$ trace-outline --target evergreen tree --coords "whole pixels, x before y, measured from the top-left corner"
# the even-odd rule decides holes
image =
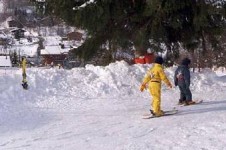
[[[224,5],[216,6],[204,0],[181,0],[179,3],[178,0],[99,0],[95,0],[93,3],[88,0],[46,0],[47,13],[55,15],[61,18],[71,25],[85,29],[88,33],[87,39],[83,45],[77,51],[81,57],[88,59],[92,56],[106,43],[110,43],[115,46],[111,46],[111,51],[114,51],[118,47],[123,47],[127,48],[134,45],[137,50],[142,51],[146,51],[146,48],[158,45],[156,51],[161,49],[160,45],[165,44],[167,48],[169,56],[168,58],[175,59],[178,55],[178,46],[180,42],[185,47],[192,51],[201,44],[202,46],[202,53],[206,54],[206,47],[207,39],[209,42],[216,41],[208,39],[217,39],[217,36],[221,33],[221,29],[223,29],[225,24],[225,12]],[[151,39],[153,43],[149,43]]]

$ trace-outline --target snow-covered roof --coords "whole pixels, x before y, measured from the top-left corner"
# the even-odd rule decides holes
[[[44,37],[44,41],[43,44],[46,45],[59,45],[60,42],[61,44],[61,37],[59,36],[47,36],[49,37]]]
[[[44,47],[46,48],[41,50],[41,55],[49,55],[47,54],[52,55],[61,54],[69,52],[70,48],[69,47],[62,49],[60,45],[48,45],[50,46],[46,46]]]
[[[45,37],[44,40],[43,44],[45,45],[45,49],[42,49],[41,51],[41,55],[54,55],[59,54],[68,53],[71,48],[70,49],[70,45],[73,44],[68,41],[60,41],[63,39],[59,36],[47,36],[49,37]],[[62,49],[60,44],[64,44],[64,49],[63,47]]]
[[[21,28],[16,28],[12,30],[11,31],[11,32],[15,32],[19,30],[19,31],[26,32],[26,30]]]
[[[0,56],[0,67],[11,67],[12,66],[10,57],[8,56]]]
[[[37,55],[38,44],[34,44],[32,45],[26,45],[14,46],[10,49],[13,51],[17,51],[16,52],[21,55],[33,57]]]

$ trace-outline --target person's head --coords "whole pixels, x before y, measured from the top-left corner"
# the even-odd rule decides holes
[[[184,58],[181,62],[181,65],[188,66],[191,62],[192,61],[188,58]]]
[[[24,57],[23,55],[21,60],[23,61],[25,59],[25,55]]]
[[[155,59],[155,63],[161,64],[161,66],[164,62],[163,58],[161,56],[157,56]]]

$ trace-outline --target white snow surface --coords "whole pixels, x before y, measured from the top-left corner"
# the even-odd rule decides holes
[[[170,110],[174,108],[179,110],[179,114],[146,120],[142,119],[142,114],[147,113],[150,108],[150,96],[147,91],[139,92],[139,86],[142,79],[147,70],[152,65],[129,65],[122,61],[104,67],[88,65],[84,68],[75,68],[71,70],[67,70],[55,68],[48,69],[44,68],[27,68],[27,78],[29,86],[29,90],[23,90],[21,84],[22,77],[20,68],[12,68],[0,69],[0,147],[1,150],[107,150],[226,150],[226,73],[219,71],[213,71],[207,68],[201,72],[191,72],[191,89],[194,99],[200,100],[204,100],[203,104],[182,107],[177,105],[179,97],[179,88],[168,89],[163,83],[162,88],[162,101],[161,105],[163,110]],[[173,75],[176,67],[165,68],[165,72],[173,84]]]
[[[8,56],[0,56],[0,67],[11,67],[12,66],[10,57]]]

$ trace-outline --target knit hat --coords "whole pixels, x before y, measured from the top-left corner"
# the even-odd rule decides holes
[[[181,63],[183,65],[188,66],[191,62],[192,61],[188,58],[184,58]]]
[[[164,61],[162,57],[161,56],[157,56],[155,59],[155,63],[162,64],[164,63]]]

